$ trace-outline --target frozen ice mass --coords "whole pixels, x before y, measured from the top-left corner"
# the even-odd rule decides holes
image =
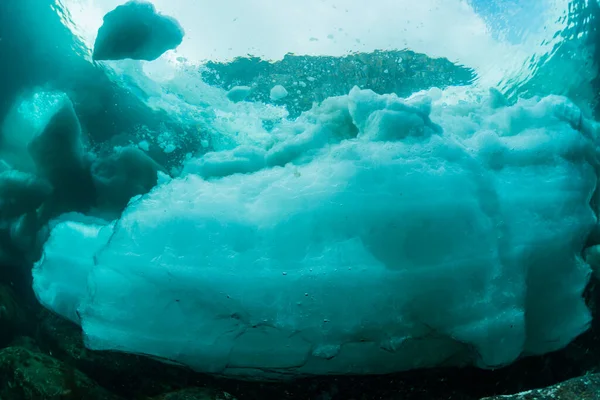
[[[589,327],[591,317],[582,295],[593,270],[581,255],[597,225],[596,190],[598,174],[596,124],[584,119],[576,105],[559,95],[528,99],[506,106],[494,96],[466,88],[422,91],[406,99],[354,88],[347,95],[330,98],[294,120],[278,124],[266,144],[242,142],[228,149],[188,158],[179,176],[166,177],[146,195],[133,197],[120,218],[108,221],[75,213],[56,220],[33,272],[35,292],[44,306],[82,326],[88,348],[142,354],[182,364],[201,372],[252,379],[285,379],[307,375],[388,373],[425,367],[473,365],[483,368],[503,367],[523,356],[545,354],[562,348]]]
[[[492,400],[498,396],[553,385],[600,371],[600,228],[599,222],[600,117],[600,9],[587,0],[541,0],[534,5],[524,0],[371,0],[368,7],[363,0],[229,0],[222,2],[187,0],[21,0],[0,3],[0,399],[13,400],[62,397],[96,400],[199,398],[210,400],[266,400],[435,399]],[[94,397],[78,390],[95,386],[107,392]],[[33,388],[33,375],[43,380],[44,390]]]
[[[93,60],[117,60],[128,59],[152,61],[158,59],[164,52],[174,49],[181,44],[184,36],[184,30],[174,18],[158,14],[152,2],[133,0],[119,6],[105,15],[94,45]]]

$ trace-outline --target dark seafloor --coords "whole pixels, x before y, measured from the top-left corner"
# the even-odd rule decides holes
[[[597,306],[600,296],[596,281],[592,281],[585,295],[595,316],[592,328],[565,349],[549,355],[523,359],[503,369],[487,371],[472,368],[417,371],[378,377],[334,377],[307,379],[289,383],[253,383],[213,378],[138,356],[86,350],[78,327],[48,312],[39,305],[31,289],[31,265],[36,256],[35,246],[28,252],[12,243],[9,235],[0,228],[0,400],[109,399],[185,400],[234,399],[313,399],[317,400],[352,399],[433,399],[475,400],[484,398],[557,399],[600,399],[600,324]],[[166,127],[186,138],[196,137],[185,133],[198,128],[179,125],[166,114],[152,111],[138,98],[110,80],[100,66],[90,63],[78,55],[80,44],[60,21],[51,0],[1,0],[0,5],[0,123],[18,96],[39,86],[65,91],[73,101],[77,117],[97,154],[109,154],[114,144],[125,143],[141,128],[152,133]],[[269,88],[274,84],[286,84],[302,75],[317,77],[309,89],[315,98],[299,101],[291,94],[285,101],[292,118],[309,109],[313,101],[345,93],[355,84],[382,93],[396,93],[401,96],[433,86],[468,84],[474,77],[469,69],[407,51],[350,55],[345,58],[288,56],[278,63],[269,63],[251,57],[224,64],[210,63],[204,77],[208,83],[228,89],[236,85],[254,85],[257,89],[250,100],[268,101]],[[571,15],[578,21],[566,35],[584,34],[581,44],[591,55],[588,67],[594,71],[592,108],[596,118],[600,116],[598,101],[600,76],[597,72],[600,57],[596,0],[586,1],[573,1]],[[541,67],[536,77],[516,90],[508,91],[509,96],[545,93],[544,78],[552,74],[552,63],[569,57],[570,48],[557,50],[554,60]],[[67,206],[68,211],[82,211],[97,204],[96,192],[87,190]],[[185,152],[149,152],[155,162],[165,168],[176,165]],[[348,85],[341,87],[325,71],[333,65],[343,75]],[[124,182],[140,194],[152,187],[138,182]],[[580,91],[572,88],[563,93],[580,102],[591,100],[578,98]],[[125,205],[117,201],[105,206],[115,213]],[[393,61],[400,54],[408,66],[401,69]],[[49,214],[63,212],[65,207],[57,206]],[[67,191],[80,183],[67,181]],[[519,395],[509,396],[529,389],[539,389]],[[116,161],[114,168],[128,168]],[[107,164],[115,160],[105,155]]]

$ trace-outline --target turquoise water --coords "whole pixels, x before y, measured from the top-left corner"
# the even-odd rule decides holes
[[[56,385],[76,398],[103,398],[109,394],[85,394],[77,377],[81,371],[115,396],[149,398],[209,381],[210,390],[241,398],[302,398],[478,398],[550,385],[597,370],[594,286],[598,262],[598,165],[596,1],[460,1],[362,1],[254,2],[154,1],[148,22],[109,36],[107,14],[122,2],[65,0],[56,2],[8,1],[0,7],[0,112],[2,123],[0,187],[1,271],[0,312],[0,322],[10,327],[0,339],[0,361],[38,353],[64,364]],[[28,399],[52,391],[9,371],[23,368],[14,361],[0,384],[0,397]],[[118,367],[132,355],[143,355],[139,374]],[[72,341],[89,355],[74,358],[67,341]],[[475,387],[469,379],[475,373],[484,387]],[[129,384],[110,384],[121,374]],[[67,326],[73,336],[56,338]],[[146,385],[160,376],[160,387]]]

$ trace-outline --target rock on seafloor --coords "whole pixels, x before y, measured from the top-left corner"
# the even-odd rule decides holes
[[[17,302],[14,291],[9,287],[0,283],[0,346],[7,344],[11,340],[14,333],[19,324],[23,323],[24,316],[23,311]]]
[[[542,389],[531,390],[513,395],[506,395],[487,397],[481,400],[600,400],[600,374],[589,374],[580,377],[571,379],[567,381]]]
[[[40,317],[39,332],[44,339],[42,346],[43,350],[60,358],[84,373],[104,387],[111,391],[115,391],[128,398],[142,395],[146,398],[152,398],[163,393],[170,393],[181,389],[194,382],[191,372],[176,366],[168,366],[152,359],[134,355],[116,352],[94,352],[85,348],[80,328],[73,324],[47,311],[43,310]]]
[[[0,399],[15,400],[44,399],[42,400],[75,399],[98,400],[119,400],[119,397],[108,392],[84,374],[60,361],[42,353],[36,353],[21,347],[11,347],[0,350],[0,395]]]
[[[227,393],[204,388],[192,388],[190,389],[186,389],[175,392],[164,394],[157,397],[152,398],[151,400],[236,400],[235,398]]]
[[[0,400],[122,400],[131,398],[153,400],[235,400],[235,398],[227,393],[216,389],[196,387],[168,392],[153,397],[149,397],[142,393],[132,394],[122,397],[110,392],[88,376],[67,363],[45,354],[17,346],[0,349]]]

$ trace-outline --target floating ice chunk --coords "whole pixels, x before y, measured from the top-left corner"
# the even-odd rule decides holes
[[[94,45],[93,60],[114,60],[131,59],[151,61],[155,60],[168,50],[174,49],[180,45],[184,36],[184,30],[174,18],[158,14],[153,4],[143,1],[134,0],[117,7],[105,15]]]
[[[3,158],[15,169],[36,174],[49,180],[53,185],[58,186],[68,177],[83,172],[85,154],[80,123],[69,98],[65,93],[57,92],[42,92],[34,93],[31,97],[20,99],[16,102],[4,124],[0,146],[0,151]]]
[[[96,204],[106,211],[120,213],[132,197],[149,192],[157,183],[158,179],[157,172],[162,169],[158,164],[141,150],[134,146],[116,149],[110,156],[99,158],[92,164],[91,171],[96,192]]]
[[[270,93],[270,97],[271,101],[278,101],[288,96],[288,91],[281,85],[276,85],[271,89]]]
[[[34,288],[46,307],[69,317],[77,309],[88,348],[152,355],[178,362],[203,372],[256,379],[279,378],[317,374],[370,374],[436,366],[473,364],[486,369],[506,365],[525,355],[547,353],[561,348],[588,328],[591,316],[582,296],[592,270],[580,257],[597,219],[590,202],[598,183],[597,144],[556,114],[565,98],[532,99],[497,109],[486,103],[454,104],[412,100],[353,90],[349,96],[330,99],[292,123],[265,159],[281,153],[278,163],[262,162],[259,148],[212,154],[188,165],[188,174],[164,184],[132,202],[114,226],[106,225],[110,234],[82,239],[82,227],[58,223],[34,272]],[[81,238],[85,252],[63,263],[62,246]],[[68,281],[65,277],[70,270],[89,271],[86,292],[80,279]],[[43,282],[62,282],[52,289]]]
[[[89,169],[89,155],[85,150],[80,123],[69,98],[65,93],[41,91],[18,99],[4,122],[0,150],[4,170],[0,178],[0,218],[3,230],[4,240],[2,253],[11,253],[14,261],[14,257],[32,258],[31,262],[39,256],[43,240],[43,226],[52,218],[64,212],[74,210],[87,212],[94,201],[95,193]]]
[[[179,148],[178,144],[178,137],[171,132],[167,131],[162,133],[158,137],[158,145],[166,155],[174,152]]]
[[[27,146],[30,154],[36,165],[38,175],[47,178],[53,185],[58,186],[65,177],[83,173],[84,165],[84,148],[82,140],[81,127],[70,100],[65,98],[64,103],[52,117],[41,134],[33,138]]]
[[[172,143],[169,143],[163,146],[163,151],[165,154],[169,154],[173,152],[177,149],[177,147],[176,145]]]
[[[89,155],[85,149],[80,123],[69,98],[65,95],[61,100],[58,109],[52,116],[41,133],[31,138],[27,145],[27,151],[35,166],[35,174],[49,181],[53,188],[53,195],[50,202],[45,209],[44,215],[58,214],[69,211],[87,211],[94,200],[94,191],[92,179],[89,169]]]
[[[41,206],[44,201],[48,199],[52,192],[52,187],[48,181],[38,178],[31,174],[13,170],[0,172],[0,221],[6,221],[17,217],[26,213],[34,211]]]
[[[239,102],[245,100],[250,94],[252,90],[252,88],[248,86],[236,86],[229,90],[227,94],[227,98],[233,102]]]
[[[148,152],[150,148],[148,141],[144,140],[138,143],[138,147],[142,150]]]
[[[81,127],[71,101],[65,93],[43,91],[18,100],[5,121],[0,149],[1,155],[11,167],[19,171],[31,173],[48,181],[53,188],[54,205],[64,210],[85,208],[93,196],[93,189],[88,169],[88,155],[85,150]]]

